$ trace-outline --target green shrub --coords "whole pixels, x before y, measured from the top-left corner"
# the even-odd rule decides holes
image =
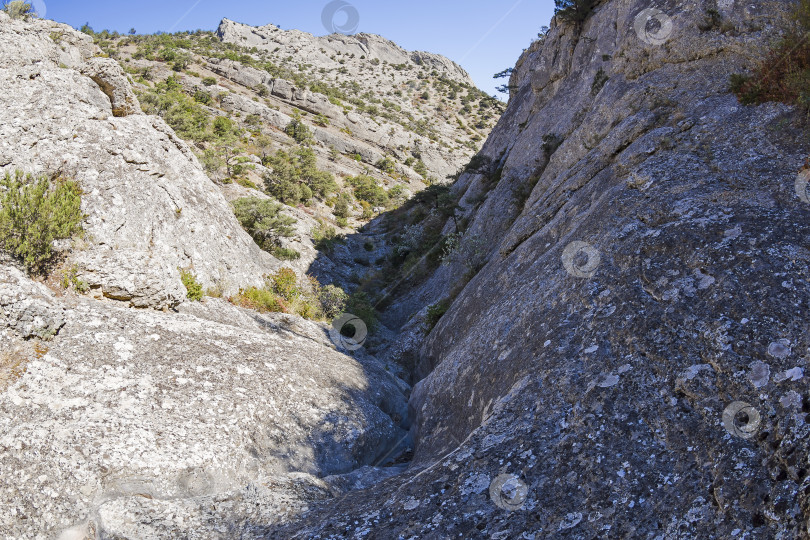
[[[27,269],[32,272],[40,272],[45,270],[53,255],[52,243],[56,240],[70,238],[82,231],[81,192],[77,183],[60,177],[52,180],[45,176],[36,178],[31,175],[25,176],[18,170],[14,176],[7,173],[0,182],[0,247],[23,262]]]
[[[427,328],[428,333],[434,328],[441,318],[448,310],[450,306],[450,302],[447,300],[443,300],[435,304],[429,306],[425,321]]]
[[[556,134],[549,134],[543,136],[542,140],[543,140],[542,148],[546,154],[549,157],[555,153],[557,149],[561,146],[564,141],[563,137]]]
[[[365,201],[373,206],[383,207],[387,205],[389,201],[386,191],[380,186],[374,178],[367,175],[358,175],[360,176],[350,178],[346,181],[353,187],[355,198],[360,201]]]
[[[384,172],[388,174],[392,174],[392,173],[396,172],[395,163],[390,157],[386,157],[376,162],[375,167]]]
[[[268,281],[274,293],[280,296],[287,301],[292,301],[302,295],[302,291],[298,288],[298,277],[292,269],[286,268],[282,268],[274,274],[270,276]]]
[[[319,251],[323,251],[328,253],[332,251],[337,243],[343,241],[343,236],[338,235],[335,228],[321,223],[319,223],[317,227],[312,230],[312,237],[315,248]]]
[[[424,178],[427,178],[428,174],[427,168],[424,162],[420,158],[413,167],[413,170],[418,174]]]
[[[231,119],[223,116],[217,116],[213,123],[213,132],[215,136],[221,139],[225,139],[234,136],[238,136],[242,133]]]
[[[171,77],[148,91],[139,93],[141,106],[145,113],[159,115],[174,129],[181,138],[198,142],[210,140],[213,135],[208,131],[209,123],[209,114],[193,98],[181,92],[179,83]]]
[[[370,219],[374,216],[373,207],[370,203],[364,200],[360,200],[360,205],[362,210],[361,215],[361,219]]]
[[[3,9],[12,19],[26,19],[35,14],[31,4],[20,0],[13,0],[4,4]]]
[[[594,79],[591,86],[591,93],[594,97],[600,92],[609,79],[609,78],[606,74],[602,68],[600,68],[595,75]]]
[[[320,285],[315,278],[310,277],[308,282],[300,283],[294,271],[288,268],[282,268],[273,275],[267,276],[265,286],[260,288],[254,287],[240,291],[238,295],[229,299],[232,303],[261,312],[274,312],[293,313],[305,318],[322,320],[325,316],[321,298],[330,303],[327,309],[334,310],[334,305],[339,304],[339,298],[333,290],[329,288],[321,289]]]
[[[742,104],[758,104],[770,101],[775,101],[796,105],[805,112],[810,112],[810,41],[806,38],[810,29],[810,0],[798,0],[792,15],[794,24],[784,30],[782,38],[753,70],[750,75],[734,74],[730,80],[730,91],[734,93]]]
[[[202,80],[202,84],[206,86],[212,86],[217,84],[217,82],[216,78],[212,77],[207,77]]]
[[[339,218],[348,218],[351,214],[350,207],[350,203],[348,194],[343,193],[338,197],[334,207],[334,215]]]
[[[294,139],[298,144],[308,144],[312,138],[312,134],[307,125],[303,123],[300,112],[296,110],[290,123],[285,128],[285,133]]]
[[[187,291],[187,298],[192,301],[198,301],[202,300],[203,294],[203,289],[201,284],[197,281],[196,276],[188,270],[183,269],[180,274],[181,280]]]
[[[366,292],[359,291],[350,296],[346,304],[346,312],[354,315],[363,320],[369,330],[371,330],[376,326],[377,320],[376,312],[374,306],[372,305]]]
[[[301,202],[308,205],[313,197],[313,192],[311,188],[306,184],[300,184],[300,196]]]
[[[287,307],[283,301],[271,291],[266,288],[251,287],[244,290],[240,290],[236,297],[230,299],[233,304],[260,312],[278,312],[287,313]]]
[[[80,293],[86,293],[89,289],[89,287],[85,281],[81,280],[78,276],[78,267],[74,265],[63,273],[61,283],[63,289],[71,289],[71,288]]]
[[[295,204],[306,201],[313,197],[323,200],[327,198],[329,194],[337,190],[337,185],[331,173],[317,169],[316,156],[312,149],[305,147],[300,147],[288,153],[280,149],[276,154],[263,159],[263,164],[273,170],[264,178],[266,190],[275,197],[286,204]]]
[[[562,20],[577,23],[582,23],[590,14],[599,0],[555,0],[555,15]]]
[[[318,126],[325,127],[329,125],[330,123],[329,118],[322,114],[318,114],[315,118],[315,122]]]
[[[319,297],[324,315],[328,319],[333,319],[345,312],[346,306],[350,296],[341,288],[334,285],[327,285],[320,290]]]
[[[254,240],[258,246],[264,250],[274,254],[280,250],[280,240],[293,235],[295,230],[291,227],[298,221],[291,217],[281,213],[281,205],[270,200],[264,200],[253,197],[236,199],[233,203],[234,212],[237,219],[245,230]]]
[[[289,261],[300,259],[301,255],[298,251],[290,248],[274,247],[271,251],[272,255],[280,260],[284,260]]]
[[[197,103],[200,103],[206,105],[210,105],[212,101],[212,97],[209,93],[200,90],[195,92],[194,99]]]

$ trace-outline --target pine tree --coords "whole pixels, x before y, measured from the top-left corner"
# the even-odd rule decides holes
[[[562,20],[573,22],[578,24],[583,22],[588,16],[598,2],[598,0],[555,0],[555,15]]]

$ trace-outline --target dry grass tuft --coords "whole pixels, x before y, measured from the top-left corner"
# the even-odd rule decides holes
[[[0,392],[4,391],[9,386],[23,375],[25,371],[28,358],[21,347],[16,347],[15,349],[0,351]]]

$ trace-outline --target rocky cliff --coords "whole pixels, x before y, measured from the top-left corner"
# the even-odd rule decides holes
[[[379,36],[363,34],[348,36],[337,34],[320,37],[294,30],[284,31],[273,25],[253,27],[224,19],[216,32],[198,32],[148,36],[121,36],[104,31],[92,34],[95,42],[122,66],[148,113],[163,117],[200,157],[207,171],[230,201],[240,197],[263,197],[266,190],[287,205],[284,212],[296,220],[294,235],[280,240],[279,245],[299,255],[287,264],[305,274],[320,255],[313,240],[318,228],[334,227],[339,234],[351,234],[374,216],[395,206],[432,183],[443,183],[465,165],[481,145],[503,110],[503,104],[477,89],[464,69],[442,56],[421,52],[409,52]],[[267,189],[286,174],[273,159],[280,152],[293,153],[304,147],[312,152],[317,169],[336,178],[335,189],[304,201],[282,189]],[[376,197],[369,206],[354,192],[350,179],[361,175],[371,177],[387,195],[387,203]],[[333,275],[337,269],[356,258],[354,246],[329,256],[321,253],[317,265],[321,276]],[[211,133],[196,126],[228,118],[231,134]],[[288,129],[297,118],[306,136],[296,138]],[[339,274],[333,279],[345,287],[352,286],[347,277]],[[348,210],[336,210],[337,196],[348,202]]]
[[[657,10],[638,0],[601,1],[582,25],[556,21],[547,35],[524,53],[513,74],[510,105],[474,164],[453,187],[467,223],[459,250],[480,255],[480,261],[450,261],[389,305],[390,318],[407,323],[401,340],[416,359],[418,382],[410,399],[417,452],[407,474],[327,504],[291,527],[266,530],[267,537],[343,538],[347,537],[584,538],[805,538],[810,536],[810,398],[807,379],[810,233],[805,177],[796,177],[809,151],[803,115],[783,104],[742,106],[728,90],[730,74],[744,72],[760,57],[785,21],[789,3],[776,1],[669,3]],[[425,305],[442,300],[450,306],[423,340]]]
[[[37,175],[60,174],[75,180],[82,190],[84,237],[59,246],[59,262],[73,281],[90,287],[89,295],[62,288],[53,281],[25,276],[5,254],[0,254],[0,472],[0,536],[7,538],[231,538],[256,525],[285,521],[317,500],[398,471],[371,467],[388,463],[407,446],[407,385],[363,350],[349,356],[335,348],[326,325],[283,314],[259,314],[214,297],[190,303],[179,270],[190,270],[202,284],[225,296],[254,284],[264,284],[264,275],[281,265],[245,234],[220,188],[208,178],[188,145],[160,118],[144,115],[122,69],[86,36],[65,25],[42,20],[13,20],[0,10],[0,174],[22,170]]]
[[[482,149],[447,193],[436,186],[413,204],[377,220],[346,243],[393,259],[434,237],[441,249],[421,252],[428,263],[407,264],[376,301],[386,325],[400,330],[383,347],[387,364],[360,350],[353,358],[329,347],[324,326],[285,315],[264,316],[213,298],[164,313],[111,301],[55,292],[6,265],[0,266],[0,449],[1,534],[12,537],[369,538],[810,538],[810,409],[807,320],[810,304],[810,211],[804,162],[809,150],[806,117],[787,104],[741,105],[728,89],[729,75],[747,70],[787,22],[787,1],[670,3],[656,10],[640,0],[600,1],[582,24],[559,21],[517,61],[508,108]],[[113,64],[100,59],[85,38],[58,24],[11,22],[0,13],[0,75],[17,92],[4,95],[5,167],[27,167],[41,134],[56,131],[67,151],[101,160],[95,147],[80,146],[94,133],[106,134],[104,163],[81,164],[73,173],[88,189],[87,226],[102,240],[74,246],[75,261],[90,275],[89,255],[107,247],[107,224],[116,214],[115,193],[127,193],[124,208],[141,193],[160,215],[186,214],[160,202],[160,187],[185,186],[222,225],[208,236],[216,247],[229,226],[218,192],[253,188],[194,183],[171,169],[138,192],[109,190],[112,204],[92,204],[108,192],[88,170],[109,170],[120,156],[151,171],[163,153],[187,156],[162,122],[132,113],[134,100]],[[235,78],[270,84],[265,74],[231,66],[225,54],[209,64]],[[248,265],[265,264],[260,256],[213,250],[204,258]],[[43,130],[26,129],[13,109],[50,111]],[[173,274],[162,279],[148,257],[120,262],[142,268],[167,290],[178,285]],[[84,136],[53,120],[58,111],[92,123]],[[295,42],[298,35],[267,27],[255,30],[263,41]],[[252,108],[260,99],[238,89],[221,100]],[[416,446],[409,464],[382,468],[412,440]],[[412,362],[413,390],[390,373],[405,369],[392,361]],[[135,167],[109,177],[120,185],[147,172]],[[226,37],[254,31],[226,22],[220,33]],[[343,269],[333,260],[330,272],[358,272],[368,262]],[[166,234],[193,234],[166,219]],[[57,87],[41,86],[64,75],[74,83]],[[271,119],[278,111],[268,107],[250,113]],[[182,258],[169,242],[162,253]],[[73,104],[52,111],[49,100]],[[187,155],[194,178],[199,166]]]
[[[186,297],[180,278],[180,269],[190,269],[206,287],[219,287],[231,293],[242,287],[261,284],[263,275],[280,264],[261,250],[242,229],[219,189],[208,179],[189,147],[159,118],[143,115],[123,71],[113,59],[103,58],[88,36],[49,21],[14,21],[1,13],[0,40],[3,44],[0,66],[4,91],[0,101],[0,168],[5,173],[20,170],[36,174],[59,172],[77,180],[83,189],[86,237],[84,245],[71,255],[83,280],[102,296],[129,302],[136,307],[174,307]]]

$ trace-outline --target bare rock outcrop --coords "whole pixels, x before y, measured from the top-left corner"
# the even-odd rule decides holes
[[[810,206],[804,193],[797,196],[796,177],[810,150],[803,116],[784,104],[743,106],[728,91],[729,75],[746,71],[752,59],[762,56],[791,3],[782,1],[678,3],[656,11],[640,0],[601,1],[583,25],[554,24],[543,42],[528,48],[513,77],[516,87],[507,111],[483,148],[480,171],[463,175],[454,187],[469,222],[465,240],[486,247],[481,267],[468,283],[466,260],[438,270],[425,284],[389,308],[406,314],[463,288],[417,352],[421,379],[410,398],[417,449],[408,473],[323,506],[289,528],[269,528],[265,537],[282,538],[293,531],[306,538],[420,537],[509,538],[810,538],[810,420],[808,314],[810,303]],[[710,9],[723,24],[705,26]]]
[[[91,78],[110,99],[113,115],[117,117],[127,116],[134,114],[142,114],[140,105],[130,85],[122,68],[115,60],[108,58],[95,57],[87,60],[80,71]]]
[[[127,301],[138,307],[160,308],[180,304],[186,295],[179,278],[181,268],[192,271],[204,287],[217,287],[229,295],[242,287],[261,284],[264,276],[281,264],[259,248],[241,228],[221,193],[205,174],[191,150],[161,119],[139,114],[138,103],[121,68],[113,60],[91,57],[98,52],[86,36],[66,26],[48,21],[18,21],[0,16],[0,83],[4,89],[0,101],[0,173],[19,169],[36,174],[58,171],[77,180],[82,187],[87,242],[73,254],[81,279],[110,298]]]
[[[54,336],[65,323],[63,308],[54,302],[49,291],[45,286],[27,279],[21,271],[9,266],[0,265],[0,328],[4,329],[9,328],[22,338],[34,338],[47,339]]]
[[[316,500],[339,494],[348,482],[341,475],[382,461],[407,433],[400,428],[406,408],[405,385],[386,372],[372,357],[359,356],[357,360],[333,350],[324,327],[290,316],[263,317],[215,299],[181,307],[181,314],[125,308],[120,304],[75,297],[54,298],[47,290],[8,268],[0,267],[0,301],[6,310],[8,297],[29,299],[12,303],[12,313],[19,311],[64,324],[55,340],[39,345],[38,354],[25,363],[22,375],[0,394],[0,522],[0,535],[9,538],[107,537],[124,538],[234,538],[260,524],[285,521]],[[29,326],[11,321],[11,329],[0,325],[0,344],[11,334],[31,335]],[[50,318],[35,309],[31,305],[50,305]],[[377,469],[365,467],[366,477]]]

